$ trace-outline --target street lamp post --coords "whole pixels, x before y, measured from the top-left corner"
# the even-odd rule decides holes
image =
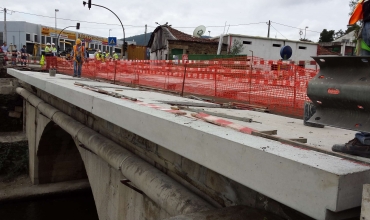
[[[58,36],[57,35],[57,19],[56,16],[58,11],[59,13],[59,9],[55,9],[55,36],[54,37]],[[56,40],[56,45],[58,51],[59,44],[58,40]]]

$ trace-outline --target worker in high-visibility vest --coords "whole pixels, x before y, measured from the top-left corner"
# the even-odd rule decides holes
[[[110,59],[110,55],[109,51],[106,51],[106,53],[105,60],[109,60]]]
[[[359,52],[360,47],[361,49],[361,53],[356,53],[358,55],[360,54],[364,56],[369,56],[370,54],[370,1],[368,0],[359,0],[359,1],[354,10],[351,16],[349,21],[349,25],[353,25],[360,20],[363,20],[362,27],[361,36],[358,36],[358,42],[356,50]]]
[[[52,51],[50,47],[51,44],[48,42],[46,45],[45,49],[44,49],[46,61],[46,70],[49,70],[50,69],[50,65],[51,61]]]
[[[101,58],[102,62],[105,62],[106,54],[106,52],[104,52],[101,54]]]
[[[362,35],[357,37],[360,42],[357,46],[358,50],[360,45],[361,49],[361,56],[370,56],[370,0],[360,0],[356,6],[354,11],[349,21],[349,25],[354,25],[358,21],[362,19],[363,20]],[[358,156],[370,158],[370,133],[364,132],[359,132],[355,134],[355,138],[351,140],[345,144],[336,144],[332,146],[332,150],[336,152],[344,153]]]
[[[76,45],[73,46],[73,48],[71,56],[73,60],[74,68],[74,73],[73,77],[77,77],[79,78],[81,77],[82,69],[82,65],[86,57],[85,49],[83,45],[81,44],[81,40],[79,39],[76,40]]]
[[[95,56],[95,59],[98,61],[102,60],[101,59],[101,52],[102,51],[98,50]]]
[[[118,54],[114,51],[113,54],[113,58],[114,60],[118,60],[119,58]]]

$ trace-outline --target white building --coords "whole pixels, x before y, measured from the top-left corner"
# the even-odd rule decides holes
[[[357,40],[357,35],[356,37],[355,31],[353,31],[331,42],[323,42],[319,43],[320,45],[321,46],[333,52],[340,53],[340,55],[345,56],[351,56],[355,55],[355,51],[356,45],[355,40]]]
[[[246,55],[258,57],[267,60],[278,60],[282,59],[280,55],[280,51],[282,47],[289,45],[292,49],[292,55],[289,60],[299,63],[299,61],[312,61],[311,56],[317,56],[318,43],[302,41],[298,41],[283,39],[272,38],[253,36],[233,34],[228,34],[223,37],[223,44],[228,44],[228,52],[230,51],[235,41],[240,41],[243,45],[243,49],[240,55]]]

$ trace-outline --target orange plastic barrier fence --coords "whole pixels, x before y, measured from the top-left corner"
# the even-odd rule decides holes
[[[303,112],[304,102],[308,99],[306,92],[308,81],[317,74],[317,70],[313,69],[306,69],[290,63],[282,61],[267,61],[256,57],[252,58],[248,57],[248,59],[240,60],[229,60],[189,61],[185,64],[181,61],[171,60],[144,60],[108,61],[104,62],[93,60],[89,60],[82,65],[82,76],[88,78],[109,80],[111,81],[135,84],[157,88],[165,90],[181,92],[184,74],[186,74],[184,88],[185,93],[197,94],[246,102],[252,104],[268,107],[270,111],[290,116],[303,117]],[[58,59],[58,71],[69,75],[73,75],[73,65],[72,61]]]

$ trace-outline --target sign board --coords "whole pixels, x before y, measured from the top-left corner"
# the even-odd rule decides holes
[[[111,46],[116,46],[117,44],[117,38],[115,37],[108,37],[108,45]]]
[[[182,57],[182,61],[184,62],[188,61],[188,54],[183,54]]]

